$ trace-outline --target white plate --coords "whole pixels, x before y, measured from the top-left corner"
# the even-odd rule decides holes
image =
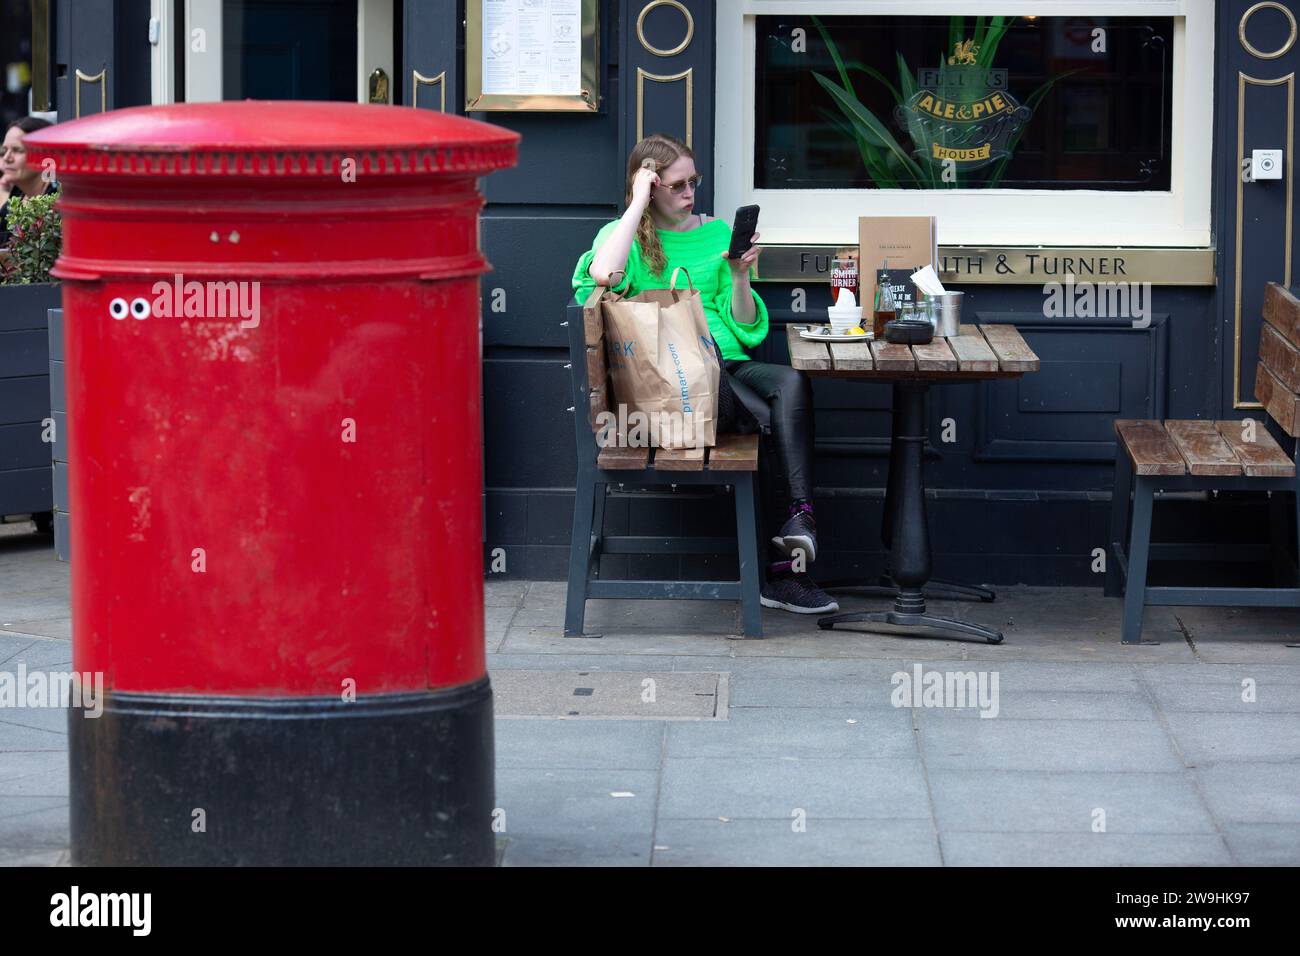
[[[811,326],[799,329],[799,336],[807,340],[821,342],[832,342],[836,343],[845,342],[871,341],[874,335],[869,331],[864,335],[830,334],[819,334],[813,330],[820,328],[825,328],[825,326]]]

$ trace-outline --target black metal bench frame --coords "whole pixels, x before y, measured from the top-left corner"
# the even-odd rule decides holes
[[[757,638],[762,636],[756,471],[671,471],[654,469],[601,469],[596,461],[599,449],[590,418],[590,399],[583,306],[574,304],[566,309],[572,387],[577,466],[574,515],[570,551],[564,632],[565,637],[600,637],[584,632],[585,606],[588,599],[708,599],[740,601],[743,636]],[[737,537],[604,535],[604,510],[611,484],[621,488],[696,486],[734,488]],[[731,581],[599,580],[600,554],[723,554],[735,548],[740,579]]]

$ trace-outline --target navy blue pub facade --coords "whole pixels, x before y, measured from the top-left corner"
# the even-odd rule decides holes
[[[771,331],[753,358],[785,363],[787,323],[812,321],[830,302],[830,257],[857,242],[859,216],[932,215],[938,220],[938,265],[947,287],[965,291],[964,321],[1014,324],[1041,360],[1041,371],[1019,379],[944,386],[931,391],[926,466],[936,576],[998,584],[1102,586],[1093,556],[1105,543],[1118,418],[1263,418],[1253,394],[1264,284],[1294,282],[1294,178],[1298,0],[1043,0],[1019,2],[852,0],[608,0],[570,5],[594,13],[596,94],[586,110],[466,110],[477,48],[466,36],[490,6],[539,7],[496,0],[410,0],[242,3],[214,0],[37,0],[32,11],[49,39],[34,55],[34,106],[67,119],[105,109],[191,98],[374,98],[422,109],[446,109],[522,133],[519,166],[486,178],[481,242],[494,270],[482,282],[486,574],[558,580],[566,575],[575,481],[574,431],[565,319],[574,264],[601,226],[622,213],[625,157],[640,135],[662,130],[688,141],[704,179],[695,209],[729,220],[740,203],[762,205],[759,291],[770,311]],[[889,387],[817,381],[817,507],[824,543],[817,570],[829,577],[878,572],[889,428]],[[889,141],[920,150],[904,108],[939,53],[1010,77],[1007,90],[1029,113],[1005,163],[963,164],[945,181],[937,166],[915,182],[908,162],[889,155]],[[1155,538],[1241,545],[1267,541],[1269,511],[1260,493],[1171,496],[1156,508]],[[678,493],[615,496],[606,510],[609,533],[726,535],[733,529],[732,510],[709,497]],[[601,577],[690,579],[735,576],[735,556],[605,555]],[[1141,316],[1046,308],[1046,284],[1070,279],[1145,287]],[[203,16],[223,22],[219,58],[195,59],[191,29]],[[1242,160],[1263,149],[1280,151],[1281,178],[1243,182]],[[813,74],[852,89],[858,117]],[[885,132],[859,137],[862,112],[878,119]],[[1224,580],[1228,569],[1204,568],[1207,580]]]

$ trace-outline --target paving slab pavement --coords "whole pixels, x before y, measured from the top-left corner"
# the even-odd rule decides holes
[[[993,605],[934,602],[938,613],[1003,629],[1002,646],[900,638],[854,630],[819,631],[814,618],[766,610],[764,640],[740,640],[736,607],[725,602],[592,601],[587,628],[602,638],[563,638],[564,583],[489,579],[485,583],[485,639],[490,673],[511,673],[498,700],[496,801],[504,817],[498,855],[503,866],[907,865],[1300,865],[1300,648],[1300,614],[1259,609],[1149,608],[1145,634],[1161,643],[1137,648],[1119,645],[1119,603],[1095,589],[1001,588]],[[68,864],[66,714],[46,708],[0,708],[0,866]],[[55,560],[47,538],[0,534],[0,672],[70,670],[69,566]],[[674,710],[674,720],[645,718],[643,679],[675,673],[717,677],[724,689],[711,707]],[[507,714],[516,700],[543,711],[559,677],[594,673],[618,679],[588,682],[610,694],[593,718],[546,714]],[[845,595],[843,609],[877,607],[880,601]]]

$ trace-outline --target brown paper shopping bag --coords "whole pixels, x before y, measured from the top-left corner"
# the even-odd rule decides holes
[[[672,272],[669,289],[645,291],[629,298],[609,291],[602,298],[608,361],[614,401],[627,409],[618,413],[620,441],[638,445],[637,424],[647,444],[667,449],[712,447],[716,440],[718,388],[721,371],[699,293],[686,273],[689,290],[675,290],[677,272],[687,272],[680,266]]]

